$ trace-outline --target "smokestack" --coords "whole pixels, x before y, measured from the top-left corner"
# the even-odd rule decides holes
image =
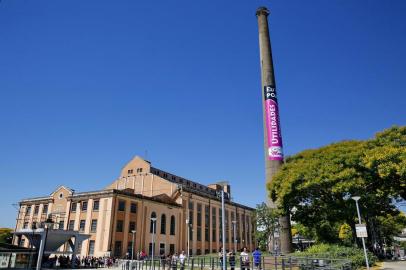
[[[265,166],[266,184],[270,183],[273,177],[283,164],[283,155],[282,138],[280,126],[278,102],[277,103],[276,87],[273,64],[268,24],[268,20],[269,10],[265,7],[259,7],[256,12],[258,22],[259,38],[261,72],[262,90],[262,99],[264,127],[264,140]],[[291,241],[290,218],[288,212],[287,215],[282,217],[279,219],[280,229],[280,242],[281,252],[285,254],[292,252]],[[270,207],[277,207],[268,196],[267,203]]]

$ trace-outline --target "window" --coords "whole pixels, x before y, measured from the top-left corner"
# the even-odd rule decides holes
[[[63,197],[63,193],[60,193],[59,195],[59,199],[62,199]]]
[[[129,224],[129,233],[133,233],[131,232],[136,230],[136,223],[132,221],[130,221]]]
[[[162,234],[166,234],[166,216],[167,215],[163,214],[161,216],[161,228],[160,233]]]
[[[160,243],[159,255],[160,254],[161,255],[165,254],[165,243]]]
[[[202,227],[201,229],[202,223],[202,206],[201,204],[197,204],[197,241],[201,241],[202,231]]]
[[[27,229],[28,227],[28,222],[24,222],[23,227],[23,229]]]
[[[89,243],[89,249],[88,254],[90,255],[94,255],[95,243],[95,241],[94,240],[90,240]]]
[[[87,201],[83,201],[81,204],[81,211],[87,211],[88,203]]]
[[[91,224],[91,231],[92,233],[96,232],[97,228],[97,219],[92,219]]]
[[[152,243],[149,243],[149,254],[151,257],[152,253]],[[155,250],[155,242],[153,246],[154,246],[154,252]]]
[[[156,213],[154,212],[151,213],[150,225],[150,233],[156,233],[156,220],[154,223],[151,219],[154,218],[156,219]]]
[[[43,209],[42,212],[43,214],[47,214],[48,212],[48,204],[44,204],[46,205],[43,205]]]
[[[189,240],[193,241],[193,215],[194,203],[190,201],[189,204]]]
[[[123,232],[123,220],[117,220],[116,228],[116,232]]]
[[[26,215],[29,215],[31,212],[31,206],[27,206],[26,211]]]
[[[144,170],[142,168],[138,168],[137,171],[138,172],[142,172]]]
[[[125,211],[125,201],[121,200],[120,199],[118,206],[118,211]]]
[[[205,207],[205,214],[204,212],[205,216],[205,241],[208,242],[210,241],[209,231],[210,219],[210,208],[207,204]],[[209,252],[205,252],[206,254]]]
[[[170,235],[175,235],[175,224],[176,226],[175,221],[175,216],[173,215],[171,216],[170,225]],[[173,254],[172,252],[171,254]]]
[[[170,250],[169,249],[169,254],[174,254],[175,252],[175,245],[174,244],[170,244],[169,248]]]
[[[38,214],[39,212],[39,205],[35,205],[34,210],[34,214]]]
[[[133,174],[133,169],[129,169],[128,172],[128,174]]]
[[[71,207],[71,212],[76,212],[77,207],[77,203],[76,202],[72,202]]]
[[[131,213],[136,213],[137,211],[137,204],[135,203],[131,203],[130,210]]]
[[[222,236],[223,236],[222,233],[223,232],[222,229],[222,210],[223,209],[219,208],[219,240],[220,242],[223,241]]]
[[[93,211],[99,211],[100,200],[99,202],[99,200],[95,200],[94,202],[93,200]]]
[[[74,226],[75,222],[74,220],[70,220],[68,226],[68,230],[74,230]]]
[[[80,222],[79,231],[82,232],[85,230],[85,225],[86,221],[84,220],[80,220]]]
[[[65,229],[64,228],[64,221],[62,220],[58,222],[60,223],[59,224],[58,228],[61,230]]]
[[[227,210],[225,210],[225,231],[226,241],[228,244],[229,240],[229,211]]]
[[[122,251],[122,242],[120,241],[115,241],[114,250],[114,256],[119,257],[121,257],[122,253],[121,255]]]
[[[216,242],[216,225],[217,227],[216,222],[216,208],[213,207],[212,210],[212,241],[215,242]]]

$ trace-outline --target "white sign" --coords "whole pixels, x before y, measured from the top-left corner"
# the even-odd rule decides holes
[[[366,224],[356,224],[356,236],[359,238],[366,238],[368,237],[367,232]]]

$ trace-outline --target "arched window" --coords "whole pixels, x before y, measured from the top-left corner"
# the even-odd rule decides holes
[[[170,221],[170,235],[175,235],[175,217],[176,216],[172,215]]]
[[[160,233],[162,234],[166,234],[166,216],[167,215],[163,214],[161,216],[161,228]]]
[[[156,222],[155,220],[155,225],[153,224],[154,222],[153,223],[152,218],[155,218],[156,220],[156,213],[154,212],[151,213],[150,226],[150,233],[154,233],[152,232],[156,233]]]

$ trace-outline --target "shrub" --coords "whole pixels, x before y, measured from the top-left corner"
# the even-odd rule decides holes
[[[326,257],[332,259],[346,259],[351,260],[352,268],[355,269],[362,268],[360,267],[365,266],[365,260],[363,250],[359,248],[355,247],[351,247],[343,246],[332,244],[317,244],[310,247],[303,252],[295,253],[295,255],[303,256],[322,257]],[[370,265],[374,265],[377,260],[375,255],[368,251],[368,260]]]

